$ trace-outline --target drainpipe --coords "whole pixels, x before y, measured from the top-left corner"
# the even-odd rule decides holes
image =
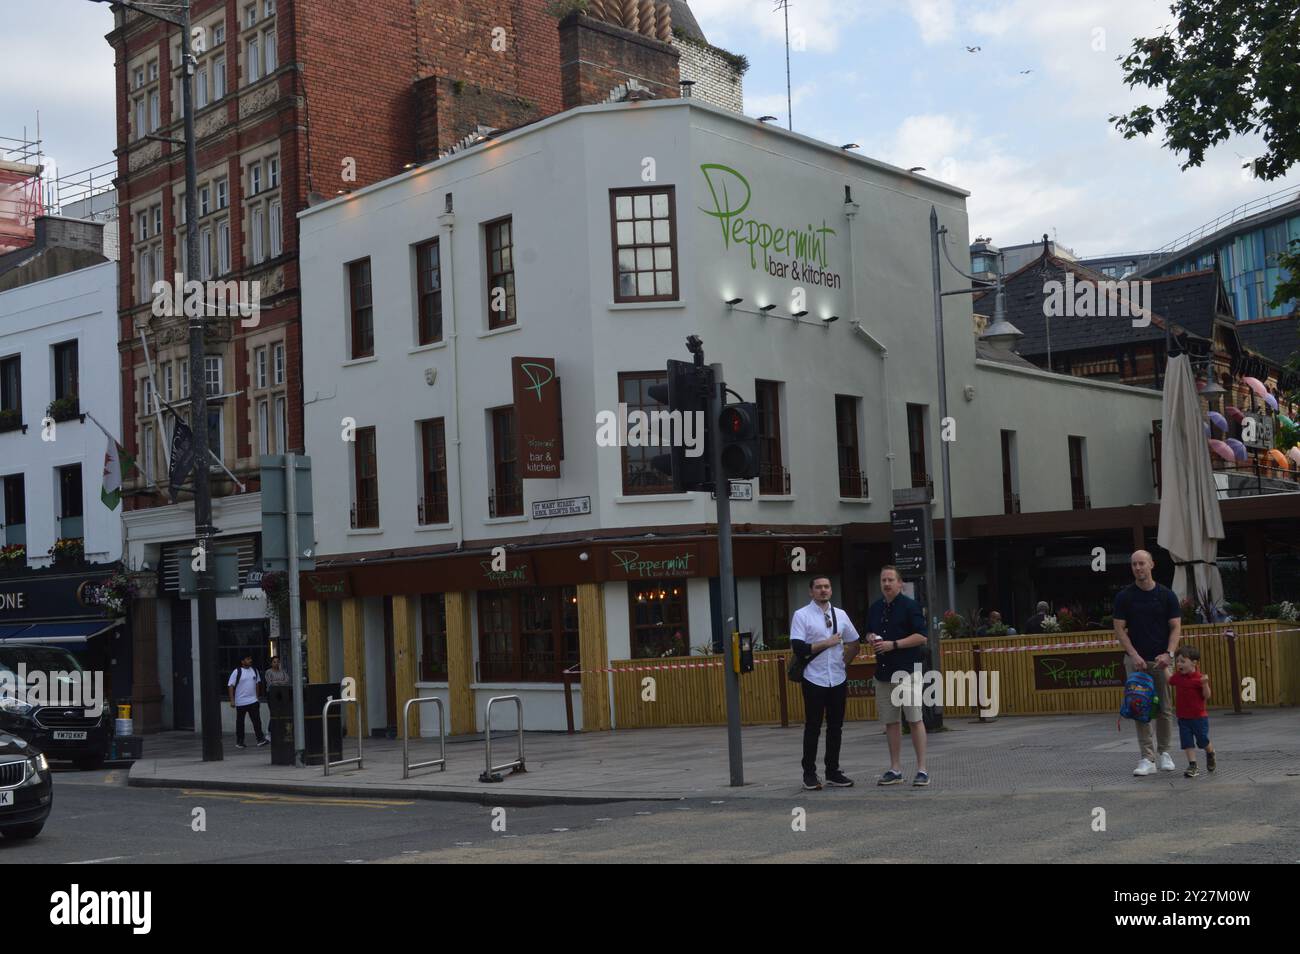
[[[880,385],[881,389],[881,421],[886,441],[886,454],[889,496],[886,502],[892,508],[894,485],[894,458],[888,401],[889,392],[887,383],[888,369],[887,360],[888,352],[885,346],[867,330],[861,320],[856,319],[850,322],[855,332],[864,338],[880,357],[881,361]],[[855,221],[861,207],[852,198],[850,185],[845,185],[845,214],[849,221],[849,266],[851,273],[850,289],[851,293],[851,314],[858,315],[857,269],[854,254]]]
[[[443,232],[443,239],[440,243],[439,252],[444,261],[441,269],[448,305],[449,328],[447,334],[452,366],[453,432],[451,439],[455,460],[457,507],[456,532],[456,551],[464,549],[464,486],[462,474],[462,448],[460,430],[460,399],[459,386],[457,313],[455,295],[454,261],[452,251],[455,217],[453,209],[453,195],[449,191],[445,196],[445,211],[439,215],[439,223]]]

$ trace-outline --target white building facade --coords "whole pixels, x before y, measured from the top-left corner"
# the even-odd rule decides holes
[[[944,330],[950,427],[939,421],[928,218],[934,206],[954,251],[969,247],[964,191],[691,100],[581,107],[301,213],[306,448],[313,459],[318,566],[304,581],[313,679],[357,679],[364,728],[393,727],[405,697],[435,694],[447,700],[453,732],[482,731],[485,700],[510,691],[523,696],[527,728],[560,729],[567,723],[562,670],[581,669],[572,691],[576,726],[609,727],[608,661],[687,654],[718,637],[715,505],[708,494],[672,494],[648,463],[662,448],[613,446],[598,439],[599,414],[654,409],[646,388],[664,380],[667,359],[689,360],[684,339],[695,333],[732,390],[759,405],[764,473],[734,505],[739,626],[776,643],[807,596],[807,573],[790,571],[796,545],[844,591],[866,589],[863,579],[840,579],[842,526],[888,526],[894,490],[938,481],[940,438],[950,437],[955,517],[1004,513],[1004,431],[1014,432],[1012,469],[1021,512],[1071,510],[1082,484],[1093,508],[1152,502],[1147,435],[1161,405],[1157,393],[1040,372],[1015,361],[977,358],[969,301],[946,298]],[[533,382],[553,372],[560,385],[559,476],[524,478],[519,403],[532,397],[512,371],[512,359],[534,359]],[[947,288],[963,281],[945,267]],[[962,587],[978,585],[976,566]]]
[[[33,569],[52,565],[55,541],[79,542],[86,563],[114,563],[122,557],[121,509],[109,510],[100,499],[107,440],[104,429],[120,439],[120,409],[116,360],[116,263],[107,262],[0,291],[0,435],[0,475],[4,504],[0,544],[25,546],[24,565]],[[84,415],[92,414],[104,431]]]

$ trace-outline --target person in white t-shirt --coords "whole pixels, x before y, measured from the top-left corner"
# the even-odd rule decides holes
[[[228,681],[230,704],[236,711],[236,748],[245,748],[245,734],[244,727],[246,715],[251,717],[252,723],[258,746],[266,745],[270,740],[264,736],[260,715],[259,687],[261,683],[261,678],[257,670],[252,667],[252,655],[246,655],[242,658],[240,667],[233,671]]]
[[[839,787],[853,786],[853,781],[843,774],[839,765],[842,729],[847,702],[847,664],[859,653],[860,637],[845,611],[834,607],[831,601],[831,582],[825,575],[812,578],[809,586],[811,602],[794,613],[791,625],[791,650],[806,663],[803,674],[802,689],[806,717],[803,744],[803,787],[807,790],[819,790],[823,786],[816,773],[816,758],[823,716],[827,724],[825,762],[827,784]]]

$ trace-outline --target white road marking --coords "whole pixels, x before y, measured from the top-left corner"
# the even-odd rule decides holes
[[[130,856],[111,856],[107,857],[81,861],[67,862],[65,864],[96,864],[110,861],[119,860],[129,857]]]

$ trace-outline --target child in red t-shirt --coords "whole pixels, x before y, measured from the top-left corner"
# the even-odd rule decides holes
[[[1180,646],[1175,653],[1175,673],[1169,676],[1168,684],[1176,689],[1176,713],[1179,727],[1180,743],[1188,760],[1188,767],[1183,775],[1190,778],[1199,775],[1195,752],[1198,747],[1205,751],[1207,771],[1214,772],[1216,767],[1214,748],[1209,741],[1206,703],[1212,697],[1208,676],[1198,670],[1200,651],[1193,646]]]

